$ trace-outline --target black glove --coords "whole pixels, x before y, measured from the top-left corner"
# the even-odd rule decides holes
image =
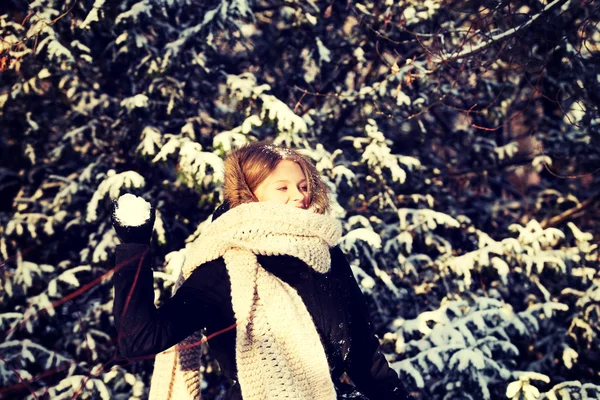
[[[151,205],[150,208],[150,219],[140,226],[126,226],[119,223],[115,216],[115,211],[117,207],[117,200],[112,200],[112,209],[111,218],[113,227],[122,243],[129,243],[150,244],[155,220],[155,207]]]

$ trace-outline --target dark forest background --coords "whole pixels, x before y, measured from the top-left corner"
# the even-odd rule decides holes
[[[222,160],[230,150],[249,141],[268,139],[300,150],[312,158],[332,191],[333,213],[344,221],[342,246],[372,310],[373,322],[388,360],[417,399],[545,399],[600,398],[600,279],[598,250],[600,206],[600,2],[573,0],[395,1],[153,0],[127,1],[85,0],[3,0],[0,15],[0,399],[133,399],[146,397],[153,361],[128,362],[116,354],[112,307],[113,256],[118,240],[110,223],[111,200],[130,192],[157,204],[153,259],[157,306],[168,298],[178,272],[181,251],[195,239],[221,199]],[[209,352],[205,357],[203,398],[219,398],[225,384]]]

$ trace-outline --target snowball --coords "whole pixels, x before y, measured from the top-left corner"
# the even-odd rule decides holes
[[[114,211],[115,219],[121,224],[125,226],[141,226],[150,219],[150,211],[151,207],[149,202],[140,197],[128,193],[119,197]]]

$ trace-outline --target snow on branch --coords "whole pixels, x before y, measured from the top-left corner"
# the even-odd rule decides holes
[[[567,381],[556,385],[549,391],[542,394],[539,398],[539,400],[555,400],[564,399],[564,400],[577,398],[586,399],[596,399],[600,398],[600,386],[590,383],[582,383],[578,381]]]
[[[451,398],[456,398],[461,391],[467,391],[480,399],[491,399],[490,384],[522,376],[533,380],[532,373],[528,375],[510,369],[514,359],[519,355],[519,349],[511,342],[515,337],[532,338],[539,332],[541,321],[551,318],[556,310],[567,310],[567,305],[551,302],[536,304],[521,312],[515,313],[511,305],[501,300],[487,297],[476,297],[473,303],[463,300],[448,301],[436,310],[423,312],[412,320],[396,319],[390,326],[392,332],[385,335],[384,340],[395,341],[395,354],[389,354],[391,365],[402,377],[410,377],[416,387],[423,389],[426,382],[434,381]],[[533,391],[519,380],[507,390],[507,395],[522,390]],[[402,359],[398,359],[397,355],[402,355]]]
[[[223,27],[230,25],[238,29],[237,21],[244,18],[253,19],[254,17],[248,0],[222,0],[216,7],[204,14],[203,20],[199,23],[182,30],[177,39],[169,43],[165,47],[165,56],[163,62],[163,69],[171,58],[178,55],[188,41],[199,34],[206,29],[210,29],[213,24]]]
[[[94,4],[93,4],[92,8],[84,20],[80,25],[79,28],[82,29],[86,28],[89,29],[89,25],[93,22],[98,22],[99,20],[98,15],[98,11],[104,6],[105,0],[95,0]]]
[[[283,144],[289,147],[294,146],[298,148],[306,147],[305,135],[310,131],[307,121],[295,113],[287,104],[271,94],[264,93],[272,88],[267,84],[258,85],[256,77],[251,72],[246,72],[239,75],[227,75],[227,84],[228,90],[232,97],[239,101],[250,99],[255,100],[259,108],[258,115],[254,114],[250,116],[239,126],[228,132],[223,132],[226,136],[219,139],[219,144],[228,147],[227,140],[236,139],[240,142],[244,138],[238,135],[250,133],[253,128],[263,126],[264,123],[272,123],[276,127],[278,135],[273,142],[278,145]]]
[[[118,198],[121,188],[143,188],[146,184],[144,177],[134,171],[127,171],[118,174],[113,170],[109,170],[107,174],[107,178],[102,182],[94,193],[88,205],[86,219],[87,222],[93,222],[97,220],[97,209],[100,202],[109,194],[110,198],[114,199]]]

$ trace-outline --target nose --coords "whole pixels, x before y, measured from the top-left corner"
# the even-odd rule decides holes
[[[291,200],[296,204],[294,205],[299,205],[303,208],[305,208],[305,194],[297,188],[294,188],[291,196]]]

